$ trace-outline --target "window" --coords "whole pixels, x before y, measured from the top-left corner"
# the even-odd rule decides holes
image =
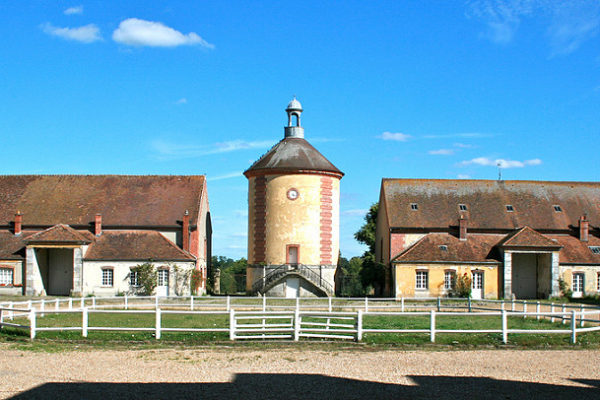
[[[112,287],[113,285],[113,269],[111,268],[103,268],[102,271],[102,286],[108,286]]]
[[[562,212],[562,209],[560,205],[553,205],[554,211],[557,212]]]
[[[131,270],[130,273],[130,286],[134,286],[135,287],[140,286],[139,279],[139,275],[138,271],[134,270]]]
[[[463,204],[459,204],[459,210],[462,211],[467,211],[467,205]]]
[[[456,275],[455,271],[445,271],[444,280],[444,289],[447,290],[451,290],[454,288],[455,284]]]
[[[13,285],[13,278],[14,270],[11,268],[0,268],[0,286],[9,286]]]
[[[507,212],[512,212],[514,211],[514,207],[511,205],[506,205],[506,208]]]
[[[418,204],[416,203],[411,203],[411,210],[418,210]]]
[[[597,291],[600,291],[600,273],[598,273],[597,278]]]
[[[159,269],[158,272],[157,286],[169,286],[169,270],[165,269]]]
[[[574,294],[582,294],[584,290],[584,274],[582,273],[573,273],[573,283],[572,285]]]
[[[447,245],[439,245],[439,249],[442,251],[447,251],[448,249]]]
[[[593,254],[600,254],[600,246],[589,246],[590,249]]]
[[[416,289],[428,289],[428,272],[426,271],[417,271],[416,274]]]

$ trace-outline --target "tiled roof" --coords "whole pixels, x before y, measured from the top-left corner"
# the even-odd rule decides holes
[[[153,231],[104,231],[89,247],[85,255],[85,260],[143,260],[166,261],[193,261],[196,259],[192,255],[182,250],[160,233]]]
[[[31,235],[25,238],[23,242],[30,243],[71,243],[86,244],[92,241],[84,234],[75,230],[67,225],[59,224],[40,232]]]
[[[558,242],[563,247],[559,253],[559,263],[582,264],[595,264],[600,265],[600,254],[595,254],[591,251],[590,246],[595,246],[600,247],[600,238],[589,235],[589,242],[583,242],[579,240],[579,238],[567,235],[548,235]]]
[[[329,172],[343,176],[343,173],[338,169],[317,150],[303,138],[287,137],[274,146],[248,169],[244,173],[247,177],[253,174],[274,170],[286,172],[307,171],[318,171]]]
[[[23,236],[26,234],[24,233],[16,237],[12,232],[4,231],[0,231],[0,260],[22,260],[25,258]]]
[[[382,179],[382,192],[387,208],[387,218],[391,228],[445,228],[458,225],[459,211],[459,204],[467,205],[467,211],[462,212],[468,219],[468,229],[488,229],[511,230],[525,226],[529,226],[537,230],[567,230],[578,226],[578,218],[586,213],[591,226],[600,226],[600,182],[559,182],[523,181],[459,180],[421,179]],[[417,203],[417,210],[411,210],[411,203]],[[514,212],[507,211],[506,205],[512,205]],[[560,206],[561,212],[554,211],[554,205]]]
[[[500,261],[500,255],[494,247],[503,239],[505,235],[487,234],[470,234],[466,241],[461,241],[457,237],[447,233],[430,233],[393,259],[393,262],[496,262]]]
[[[525,227],[509,235],[498,245],[502,247],[534,247],[538,248],[542,247],[557,248],[561,246],[558,243],[552,239],[528,227]]]
[[[189,210],[191,222],[198,218],[201,195],[205,185],[205,176],[140,176],[118,175],[9,175],[0,177],[0,225],[8,226],[13,221],[17,211],[23,212],[23,226],[52,226],[58,224],[67,224],[71,226],[81,226],[93,224],[95,215],[101,213],[104,226],[176,226],[181,219],[185,210]]]

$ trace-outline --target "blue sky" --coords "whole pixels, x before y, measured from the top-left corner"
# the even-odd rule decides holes
[[[307,139],[346,174],[341,185],[341,251],[347,257],[361,254],[365,248],[352,239],[370,205],[378,199],[381,177],[497,179],[500,162],[504,179],[599,181],[600,107],[600,1],[491,1],[269,1],[126,1],[5,1],[0,4],[0,131],[3,147],[2,174],[207,174],[214,229],[214,253],[235,258],[246,255],[247,181],[240,173],[284,136],[285,106],[295,93],[304,106],[303,122]]]

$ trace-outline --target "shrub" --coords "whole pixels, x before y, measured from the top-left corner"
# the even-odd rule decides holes
[[[458,275],[455,282],[454,287],[450,293],[451,297],[467,298],[471,297],[472,283],[470,276],[466,272],[462,275]]]
[[[567,283],[561,277],[558,281],[559,289],[562,297],[567,297],[565,298],[571,299],[573,294],[572,291]]]
[[[152,294],[157,285],[157,275],[155,267],[152,263],[147,262],[136,266],[132,270],[137,272],[138,276],[138,283],[140,287],[140,294],[148,296]]]

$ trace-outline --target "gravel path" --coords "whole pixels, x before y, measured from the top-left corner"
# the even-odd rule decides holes
[[[158,399],[170,398],[237,399],[375,399],[463,399],[513,399],[536,398],[552,399],[569,398],[575,399],[600,398],[600,350],[549,351],[488,350],[484,351],[378,351],[346,350],[337,351],[286,349],[263,350],[232,348],[219,348],[184,350],[84,351],[41,353],[0,348],[0,398],[119,399],[123,398]]]

